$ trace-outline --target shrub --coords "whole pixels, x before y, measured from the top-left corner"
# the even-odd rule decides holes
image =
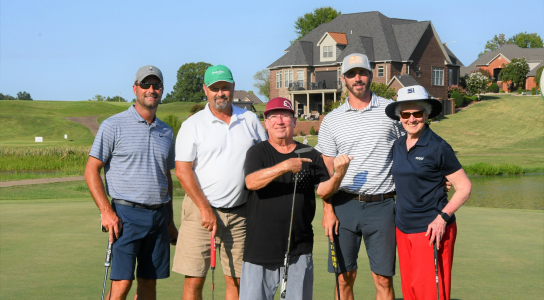
[[[389,88],[387,85],[383,83],[379,83],[371,82],[371,84],[370,88],[372,92],[378,96],[382,97],[386,99],[393,99],[396,95],[394,88]]]
[[[461,86],[453,85],[448,87],[448,98],[455,98],[451,95],[454,94],[452,93],[456,91],[462,95],[466,94],[465,88],[464,90]]]
[[[162,121],[172,128],[174,132],[174,138],[177,137],[177,133],[178,133],[182,123],[179,119],[179,118],[174,115],[170,114],[163,118],[162,117]]]
[[[477,71],[473,71],[472,73],[468,75],[466,79],[467,91],[470,95],[479,94],[483,93],[487,89],[488,85],[491,80],[489,73],[484,70],[478,69]]]
[[[493,83],[489,86],[488,90],[493,93],[497,93],[499,92],[499,88],[497,84],[498,83]]]
[[[190,111],[191,114],[194,114],[199,111],[204,109],[205,107],[205,105],[203,104],[196,104],[192,106],[189,111]]]
[[[313,126],[311,126],[310,131],[310,135],[316,135],[316,132]]]
[[[471,101],[478,101],[479,99],[477,95],[473,95],[472,97],[471,95]]]
[[[519,86],[517,92],[519,94],[523,93],[521,92],[523,91],[521,86]]]
[[[302,130],[299,130],[299,131],[298,135],[301,136],[305,136],[305,135]]]
[[[342,105],[345,103],[343,101],[339,101],[335,102],[329,101],[325,106],[325,112],[330,112]]]
[[[454,91],[451,96],[451,98],[456,99],[454,100],[455,104],[455,107],[461,107],[463,105],[464,101],[463,95],[457,91]]]
[[[500,91],[499,89],[499,93],[505,93],[505,91],[501,89]]]
[[[536,95],[537,93],[537,88],[535,87],[534,86],[531,90],[531,95]]]

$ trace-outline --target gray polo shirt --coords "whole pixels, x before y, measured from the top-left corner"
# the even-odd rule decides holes
[[[98,159],[105,164],[104,168],[106,181],[106,192],[110,197],[147,205],[158,204],[169,201],[167,171],[175,168],[175,147],[173,130],[166,124],[156,117],[154,121],[150,126],[139,114],[133,105],[126,111],[115,115],[103,121],[96,136],[89,155]]]
[[[399,137],[406,133],[400,122],[390,119],[385,113],[385,107],[393,101],[378,97],[373,92],[370,104],[362,110],[352,108],[348,102],[326,115],[320,127],[316,149],[325,156],[334,157],[344,154],[354,157],[341,184],[340,189],[346,192],[357,194],[373,195],[387,193],[395,190],[391,169],[392,165],[392,146]]]

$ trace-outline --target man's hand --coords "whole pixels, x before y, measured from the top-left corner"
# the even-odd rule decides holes
[[[430,235],[430,241],[429,245],[432,246],[433,242],[436,242],[438,251],[440,247],[440,243],[445,232],[445,230],[447,223],[440,215],[438,215],[433,222],[428,225],[428,229],[425,235],[426,237]]]
[[[448,192],[450,191],[452,187],[452,183],[450,181],[446,180],[444,189],[447,193]]]
[[[324,202],[324,214],[322,222],[322,225],[325,231],[325,236],[329,237],[331,241],[334,241],[334,235],[338,235],[338,232],[339,222],[334,212],[333,207],[331,204],[325,204]]]
[[[353,158],[353,156],[349,156],[349,157],[345,154],[344,154],[335,158],[333,163],[334,167],[335,173],[337,173],[343,177],[345,174],[349,166],[350,162]]]
[[[102,216],[101,221],[102,225],[109,234],[109,239],[110,243],[114,243],[114,233],[117,240],[120,236],[120,232],[122,228],[122,221],[113,210],[108,210],[103,212],[102,211]]]
[[[169,222],[168,226],[169,232],[169,236],[170,244],[172,245],[176,245],[178,236],[178,231],[174,223],[175,222]]]
[[[211,231],[212,236],[215,237],[217,226],[217,220],[215,215],[211,207],[208,207],[208,208],[201,210],[201,225],[208,230]]]
[[[297,173],[301,171],[303,162],[307,162],[311,164],[312,160],[308,158],[291,158],[281,163],[284,169],[288,172]]]

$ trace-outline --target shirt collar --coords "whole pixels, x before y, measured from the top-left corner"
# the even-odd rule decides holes
[[[380,105],[376,95],[372,92],[371,93],[371,100],[368,106],[363,109],[364,110],[359,110],[352,107],[349,103],[349,97],[346,99],[345,104],[341,107],[343,107],[343,111],[345,112],[353,110],[354,111],[358,111],[362,112],[371,110],[374,107],[379,107]]]
[[[429,142],[430,138],[432,134],[432,130],[430,129],[429,125],[426,124],[424,125],[426,129],[425,130],[419,138],[417,142],[416,141],[416,146],[427,146]]]
[[[147,121],[141,116],[135,108],[135,105],[131,105],[128,110],[129,114],[139,123],[144,123],[147,125],[148,125]],[[156,123],[157,117],[155,116],[153,121],[151,125],[149,126],[153,127],[157,125],[157,121]]]

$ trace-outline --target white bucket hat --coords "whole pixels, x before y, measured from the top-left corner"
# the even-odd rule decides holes
[[[442,104],[439,100],[429,97],[427,92],[423,86],[417,85],[413,85],[415,86],[410,86],[399,89],[397,96],[397,101],[391,103],[386,107],[385,111],[387,116],[392,119],[399,121],[399,116],[396,115],[396,107],[401,103],[413,102],[418,101],[425,101],[432,106],[432,110],[428,117],[429,119],[433,118],[437,116],[441,113],[442,109]]]

